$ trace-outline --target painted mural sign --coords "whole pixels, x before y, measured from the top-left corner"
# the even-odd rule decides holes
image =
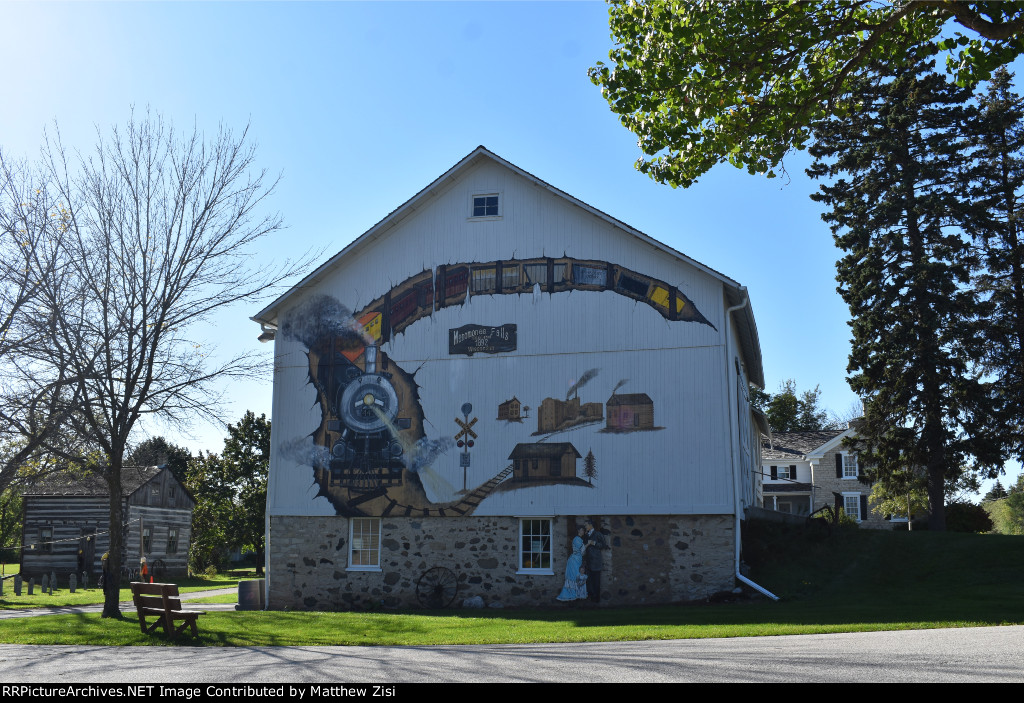
[[[470,356],[475,353],[487,353],[491,354],[514,351],[517,347],[517,324],[505,324],[497,327],[471,324],[449,330],[449,355],[462,354]]]
[[[453,437],[429,438],[415,374],[394,363],[385,351],[388,342],[411,325],[446,307],[463,304],[471,296],[575,291],[611,291],[649,305],[668,320],[712,325],[685,295],[669,284],[611,263],[562,257],[443,265],[410,277],[357,312],[326,295],[315,296],[285,316],[280,333],[303,344],[308,351],[309,383],[314,386],[322,420],[307,438],[297,438],[282,447],[287,456],[313,469],[315,482],[340,516],[469,516],[490,493],[531,486],[560,484],[592,489],[592,481],[578,477],[580,452],[569,442],[516,443],[508,448],[508,464],[495,466],[492,475],[480,485],[457,492],[433,467],[436,460],[456,447]],[[645,393],[615,394],[624,381],[618,382],[608,403],[580,401],[580,390],[599,373],[597,368],[584,372],[564,398],[543,398],[537,411],[538,435],[561,433],[588,425],[604,423],[603,433],[663,429],[653,425],[653,401]],[[448,331],[450,355],[516,351],[517,325],[488,326],[469,324]],[[520,423],[529,409],[515,397],[498,407],[499,419]],[[432,495],[453,496],[451,501],[437,502],[428,498],[428,486]]]

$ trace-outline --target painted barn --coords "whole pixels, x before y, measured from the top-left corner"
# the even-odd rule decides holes
[[[48,476],[22,488],[23,506],[22,558],[20,569],[22,574],[38,576],[52,572],[63,574],[89,572],[93,579],[101,574],[101,557],[109,549],[109,490],[105,481],[93,475],[73,479],[58,474]],[[122,514],[125,519],[122,564],[136,568],[143,553],[148,563],[168,575],[186,575],[194,500],[167,467],[125,467],[122,471]]]
[[[475,596],[507,606],[556,606],[576,525],[591,516],[607,538],[602,604],[666,603],[701,599],[735,586],[739,559],[738,528],[745,506],[755,504],[761,430],[747,400],[749,385],[764,386],[757,330],[744,286],[556,188],[480,146],[253,318],[274,343],[273,427],[267,515],[267,601],[270,608],[350,608],[436,604],[437,583],[447,599]],[[536,410],[537,424],[514,421],[509,399]],[[610,410],[629,409],[629,425],[605,421],[605,405]]]

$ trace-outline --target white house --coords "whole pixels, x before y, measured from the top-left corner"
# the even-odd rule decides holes
[[[879,514],[869,507],[870,484],[862,482],[863,467],[856,452],[845,446],[844,440],[855,435],[855,429],[808,432],[775,432],[762,448],[763,508],[799,515],[806,515],[827,505],[840,508],[864,527],[889,528],[892,522],[906,522],[905,518],[891,518]]]
[[[591,516],[608,539],[601,602],[613,604],[686,601],[734,587],[739,555],[738,528],[744,506],[756,504],[761,432],[748,403],[748,385],[764,386],[756,325],[745,287],[479,147],[253,318],[275,345],[272,451],[267,508],[267,595],[269,607],[334,608],[436,604],[475,595],[507,605],[556,605],[575,528]],[[514,418],[504,407],[511,398],[520,405]]]

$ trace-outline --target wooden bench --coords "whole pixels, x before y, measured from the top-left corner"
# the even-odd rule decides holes
[[[205,612],[184,610],[182,608],[177,584],[131,582],[131,587],[134,603],[136,607],[141,631],[148,634],[154,632],[156,628],[162,626],[165,634],[173,637],[190,627],[193,635],[198,637],[197,618]],[[146,621],[147,616],[156,618],[155,622],[147,626]],[[175,621],[183,621],[180,626],[175,626]]]

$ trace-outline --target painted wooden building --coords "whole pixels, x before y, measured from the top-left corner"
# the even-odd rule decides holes
[[[88,572],[95,577],[101,573],[101,557],[109,548],[109,490],[105,481],[95,476],[71,479],[61,475],[51,475],[21,489],[23,500],[23,520],[21,574],[33,576],[51,573],[63,574]],[[159,562],[162,573],[173,576],[187,574],[187,559],[190,542],[193,499],[168,468],[154,467],[125,467],[122,471],[122,514],[124,518],[122,563],[137,568],[141,554],[145,555],[151,568]]]
[[[267,516],[267,595],[269,607],[335,608],[414,605],[422,601],[423,575],[440,571],[459,583],[459,598],[476,595],[507,605],[555,605],[576,524],[592,516],[608,539],[603,603],[650,603],[695,600],[734,587],[739,555],[738,526],[744,507],[755,503],[761,434],[748,402],[749,384],[764,387],[757,331],[745,287],[479,147],[253,318],[274,342],[273,433]],[[536,411],[537,422],[510,422],[504,407],[510,398]],[[606,423],[604,409],[608,407],[629,412],[630,423]]]

